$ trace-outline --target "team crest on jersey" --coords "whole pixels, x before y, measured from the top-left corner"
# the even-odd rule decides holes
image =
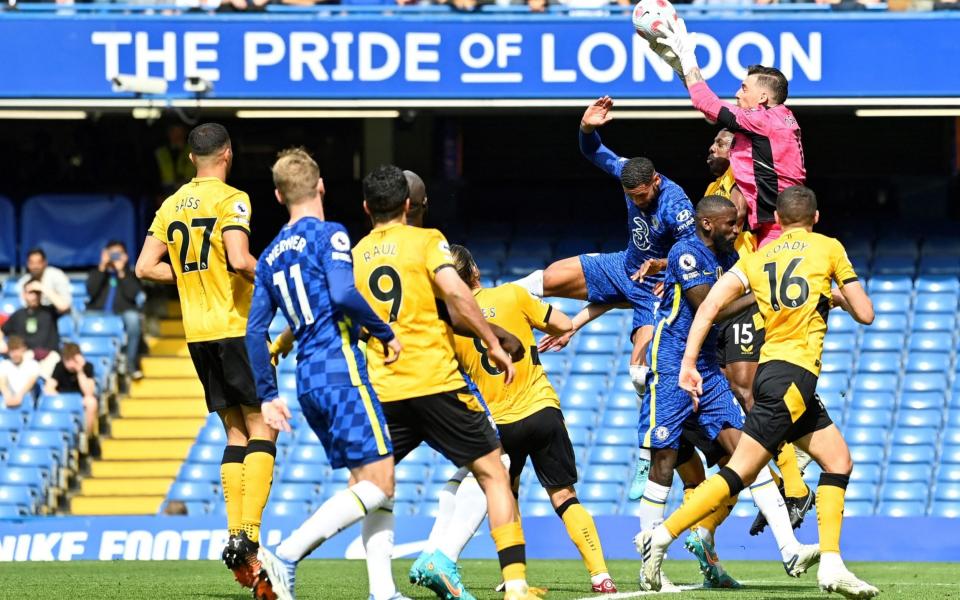
[[[634,245],[640,250],[643,251],[649,250],[651,246],[649,239],[650,228],[645,221],[637,216],[633,220],[635,227],[632,232],[632,237]]]
[[[662,442],[666,440],[669,436],[669,430],[664,426],[658,426],[654,431],[654,436],[657,440]]]

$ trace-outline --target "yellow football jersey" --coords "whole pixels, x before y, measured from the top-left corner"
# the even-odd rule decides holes
[[[366,352],[370,380],[382,402],[402,400],[463,388],[466,382],[459,370],[454,351],[453,331],[448,323],[440,318],[433,280],[439,269],[454,265],[448,243],[439,231],[395,223],[375,228],[352,249],[356,287],[377,314],[390,324],[404,348],[399,360],[385,366],[382,344],[368,344]]]
[[[732,190],[735,186],[736,182],[733,174],[732,167],[728,167],[725,173],[709,184],[705,191],[704,196],[717,195],[729,199],[731,198]],[[740,232],[735,242],[734,247],[740,257],[756,251],[757,244],[755,235],[750,230],[745,230]]]
[[[534,335],[532,328],[543,329],[553,308],[533,296],[524,289],[514,284],[505,284],[498,287],[474,290],[474,294],[486,320],[501,327],[519,338],[526,350],[523,360],[514,363],[516,372],[514,381],[507,387],[504,382],[504,376],[488,358],[487,350],[479,338],[456,336],[456,355],[461,365],[479,388],[497,424],[513,423],[547,407],[561,408],[559,399],[540,363]]]
[[[252,296],[253,284],[229,269],[222,234],[235,228],[249,234],[251,210],[249,196],[214,177],[193,178],[165,200],[157,212],[149,230],[150,234],[167,244],[170,258],[176,277],[187,342],[200,342],[244,336]]]
[[[783,233],[781,237],[753,254],[741,258],[730,271],[738,276],[745,287],[753,291],[765,324],[766,335],[759,362],[781,360],[792,363],[818,375],[828,314],[831,307],[831,282],[836,282],[840,287],[858,280],[844,248],[838,240],[802,229],[793,229]]]

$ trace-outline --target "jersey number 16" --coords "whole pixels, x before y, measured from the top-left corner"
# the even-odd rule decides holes
[[[781,277],[778,277],[777,268],[777,263],[772,262],[764,264],[763,269],[767,273],[770,289],[770,300],[771,308],[775,311],[780,311],[782,306],[793,309],[803,305],[808,299],[810,290],[808,282],[801,276],[795,276],[794,272],[803,259],[802,257],[797,257],[790,260]],[[795,295],[789,295],[791,291],[795,291]]]

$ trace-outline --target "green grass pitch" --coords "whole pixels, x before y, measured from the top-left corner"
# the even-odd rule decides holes
[[[251,598],[232,579],[231,574],[219,563],[204,561],[182,562],[116,562],[30,563],[0,563],[0,597],[15,599],[176,599]],[[881,599],[960,599],[960,569],[955,563],[850,563],[851,570],[882,589]],[[837,595],[825,596],[816,586],[815,573],[809,573],[799,580],[787,578],[778,562],[731,562],[726,565],[729,572],[746,584],[744,590],[687,590],[679,594],[660,594],[664,598],[717,599],[727,600],[783,598],[793,600],[826,600]],[[308,560],[298,570],[297,599],[366,600],[367,586],[364,563],[360,561],[330,561]],[[532,584],[549,588],[548,599],[565,600],[594,597],[589,590],[589,581],[580,561],[530,561],[527,578]],[[465,583],[478,600],[491,600],[503,597],[491,591],[500,578],[496,562],[491,560],[464,560],[462,564]],[[638,561],[612,561],[609,566],[621,592],[616,598],[640,596],[636,580]],[[401,591],[415,600],[428,600],[435,597],[430,591],[407,584],[406,571],[412,561],[403,559],[394,561],[394,572]],[[667,561],[666,573],[676,584],[693,584],[700,581],[695,562],[685,561]]]

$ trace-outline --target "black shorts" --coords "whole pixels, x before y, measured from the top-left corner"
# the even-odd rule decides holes
[[[829,426],[833,423],[816,394],[817,376],[803,368],[784,361],[769,361],[759,365],[753,387],[754,407],[747,415],[743,431],[762,445],[775,456],[784,442],[792,442],[806,435]]]
[[[688,461],[694,454],[694,449],[699,449],[704,455],[708,468],[718,464],[719,460],[729,453],[721,446],[717,440],[711,440],[699,425],[696,414],[692,414],[684,421],[681,435],[676,464],[681,465]]]
[[[717,355],[719,363],[722,368],[731,363],[740,362],[758,362],[761,348],[765,339],[765,332],[757,303],[753,304],[742,312],[719,324],[717,338]]]
[[[209,341],[188,343],[188,349],[204,391],[207,409],[211,413],[239,405],[252,406],[260,406],[255,384],[243,337]]]
[[[394,460],[398,463],[409,453],[424,442],[442,454],[459,468],[501,447],[487,412],[471,410],[464,401],[458,398],[458,394],[471,395],[466,386],[462,390],[444,392],[410,399],[386,402],[381,404],[393,447]]]
[[[546,407],[516,422],[498,425],[501,442],[505,451],[510,456],[510,470],[511,482],[520,476],[529,456],[542,487],[547,488],[561,488],[574,485],[578,479],[573,446],[568,434],[563,416],[558,408]]]

